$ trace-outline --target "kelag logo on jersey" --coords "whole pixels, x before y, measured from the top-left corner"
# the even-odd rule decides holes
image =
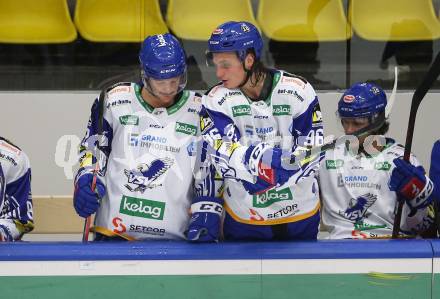
[[[349,206],[345,211],[339,211],[339,214],[343,217],[349,220],[354,222],[358,222],[362,220],[366,213],[369,208],[374,204],[377,199],[377,195],[371,194],[372,193],[368,193],[355,198],[350,199]]]
[[[197,132],[197,127],[189,124],[178,122],[176,122],[175,131],[181,133],[189,135],[193,135],[195,136]]]
[[[273,114],[274,116],[291,115],[291,106],[289,105],[273,105]]]
[[[382,170],[386,171],[390,170],[391,166],[391,164],[389,162],[385,161],[383,162],[376,162],[374,166],[375,169],[378,170]]]
[[[339,159],[335,160],[326,160],[326,169],[337,169],[343,166],[344,165],[344,161],[342,159]]]
[[[248,105],[239,105],[237,106],[233,106],[232,108],[233,116],[236,117],[247,115],[251,115],[251,107]]]
[[[119,120],[122,125],[136,125],[136,127],[139,123],[139,117],[134,115],[124,115],[119,117]]]
[[[173,165],[174,161],[170,158],[165,158],[153,160],[150,165],[143,163],[138,166],[136,170],[130,170],[124,169],[124,172],[127,177],[128,182],[125,186],[127,189],[133,192],[139,192],[143,193],[147,188],[151,189],[162,185],[160,184],[152,184],[160,177]]]
[[[292,200],[293,198],[290,188],[286,188],[278,191],[273,189],[259,195],[253,195],[253,207],[260,208],[268,207],[269,206],[276,202],[287,200]]]
[[[163,220],[165,208],[165,203],[163,202],[156,201],[126,196],[123,196],[121,201],[119,213],[124,214],[131,216],[145,218],[159,220]]]

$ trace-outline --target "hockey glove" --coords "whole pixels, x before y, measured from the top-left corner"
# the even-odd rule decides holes
[[[220,233],[221,221],[223,210],[223,199],[215,197],[205,196],[195,197],[191,206],[191,211],[192,213],[187,234],[187,240],[194,242],[213,242],[218,241]]]
[[[73,197],[74,205],[75,209],[78,215],[85,218],[96,212],[99,206],[99,201],[106,193],[106,189],[104,185],[98,177],[96,179],[96,186],[94,191],[92,191],[92,185],[94,174],[88,173],[79,177],[75,186],[74,199]]]
[[[389,184],[390,190],[397,192],[399,198],[403,199],[407,203],[411,210],[409,217],[413,216],[417,211],[418,209],[422,209],[428,206],[432,200],[431,194],[433,190],[433,182],[424,174],[424,170],[422,166],[416,167],[408,162],[398,158],[393,160],[396,167],[393,169]]]
[[[288,181],[291,176],[292,176],[301,169],[295,165],[289,165],[281,163],[284,158],[290,157],[290,152],[284,152],[279,148],[272,148],[266,143],[261,143],[255,146],[250,146],[246,151],[244,159],[245,159],[244,163],[248,168],[249,172],[257,176],[257,181],[253,184],[244,181],[242,182],[245,189],[251,194],[261,193],[273,187],[282,185]]]

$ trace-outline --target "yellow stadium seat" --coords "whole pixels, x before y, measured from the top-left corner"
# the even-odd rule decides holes
[[[293,1],[279,0],[260,0],[258,10],[257,20],[264,34],[268,37],[276,41],[285,42],[305,42],[328,41],[343,41],[349,39],[352,35],[351,27],[347,21],[341,0],[297,0]]]
[[[229,21],[247,21],[256,25],[256,21],[251,6],[250,0],[221,0],[217,1],[211,0],[168,0],[167,18],[166,16],[168,26],[174,34],[180,38],[190,40],[207,41],[215,28],[222,23]]]
[[[169,32],[162,17],[159,5],[158,0],[77,0],[74,20],[78,30],[82,37],[93,42],[142,42],[146,36]]]
[[[7,43],[34,44],[59,43],[66,43],[74,41],[78,35],[70,16],[66,0],[0,0],[0,43]]]
[[[350,0],[349,16],[355,33],[364,39],[375,41],[401,41],[424,40],[432,40],[440,37],[440,24],[434,11],[432,0]]]

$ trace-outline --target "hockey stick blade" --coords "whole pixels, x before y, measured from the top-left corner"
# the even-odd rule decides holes
[[[440,53],[438,53],[435,59],[427,73],[420,84],[416,89],[412,98],[410,113],[407,132],[403,159],[406,161],[409,161],[411,150],[416,117],[417,111],[423,99],[433,84],[436,80],[440,73]],[[400,230],[401,219],[404,201],[400,200],[398,204],[398,207],[394,223],[393,228],[392,239],[397,238]]]

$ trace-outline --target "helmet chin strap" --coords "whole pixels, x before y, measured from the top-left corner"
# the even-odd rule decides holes
[[[251,70],[247,70],[244,66],[244,61],[243,63],[243,68],[246,73],[246,76],[242,83],[240,83],[240,84],[237,88],[241,89],[249,80],[251,78],[252,74]]]
[[[151,86],[145,76],[143,71],[141,71],[141,79],[143,84],[145,88],[149,93],[155,97],[157,97],[159,96],[155,94],[152,87]]]
[[[357,131],[350,135],[353,135],[357,137],[362,137],[366,135],[368,135],[377,130],[380,129],[385,122],[386,120],[384,113],[382,113],[376,118],[375,118],[374,122],[373,122],[367,126]]]

